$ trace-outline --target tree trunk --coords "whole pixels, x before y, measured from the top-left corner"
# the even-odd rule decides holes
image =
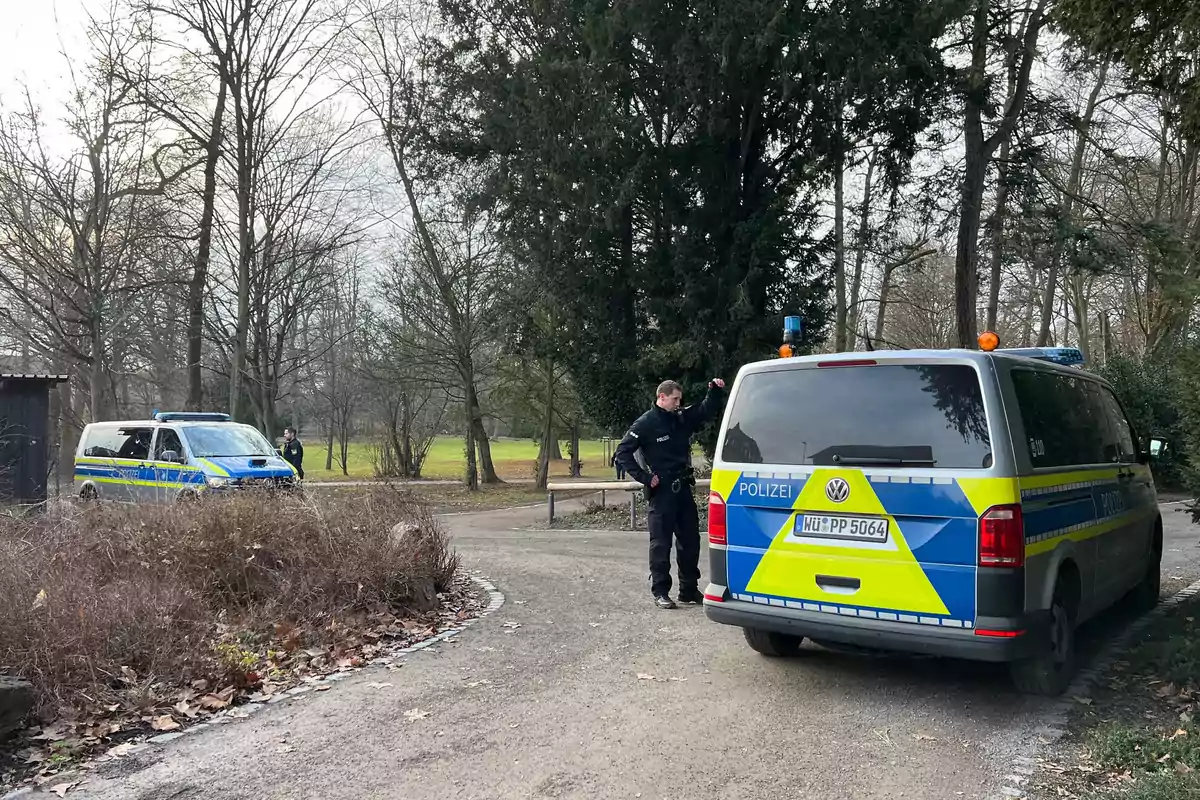
[[[579,433],[579,425],[578,420],[573,420],[570,430],[571,432],[571,456],[570,473],[571,477],[576,478],[581,477],[581,469],[579,449],[580,440]]]
[[[96,311],[91,322],[91,348],[90,381],[90,406],[91,422],[103,421],[105,417],[103,356],[103,336],[101,322]]]
[[[1083,166],[1088,144],[1088,136],[1098,102],[1098,98],[1106,81],[1108,66],[1106,62],[1100,69],[1096,82],[1089,96],[1077,133],[1068,181],[1062,204],[1063,217],[1069,230],[1073,223],[1073,207],[1082,183]],[[1038,346],[1045,346],[1049,338],[1051,317],[1057,284],[1057,280],[1065,245],[1062,236],[1056,236],[1047,284],[1042,304],[1043,315],[1038,340]]]
[[[468,491],[473,492],[479,491],[479,462],[475,462],[475,398],[472,391],[467,391],[467,399],[463,403],[463,416],[466,421],[467,432],[463,439],[463,451],[467,458],[467,474],[464,478]]]
[[[1022,332],[1020,342],[1021,347],[1032,346],[1033,328],[1033,316],[1039,300],[1038,271],[1032,271],[1030,278],[1030,284],[1026,294],[1024,306],[1025,310],[1022,319]]]
[[[1070,276],[1069,281],[1074,309],[1075,323],[1078,339],[1078,345],[1085,362],[1090,362],[1091,357],[1090,342],[1090,314],[1089,303],[1087,295],[1088,283],[1086,276],[1079,274]]]
[[[986,317],[986,330],[997,332],[999,297],[1002,279],[1002,268],[1004,249],[1004,229],[1009,191],[1007,184],[1012,135],[1003,138],[1000,144],[996,202],[996,206],[989,221],[989,231],[992,238],[992,247],[988,303]],[[1013,97],[1018,76],[1017,57],[1021,36],[1013,36],[1011,15],[1007,22],[1006,56],[1005,67],[1007,78],[1007,97]]]
[[[334,451],[336,418],[334,409],[331,402],[327,426],[327,446],[325,468],[327,472],[332,471],[333,467],[333,455]]]
[[[486,431],[478,404],[476,410],[477,415],[475,421],[477,446],[479,451],[481,479],[484,484],[498,484],[503,482],[496,473],[490,449],[490,440]]]
[[[840,106],[837,110],[839,116],[835,123],[836,135],[836,145],[840,150],[835,164],[834,187],[834,231],[835,243],[834,262],[836,295],[835,352],[844,352],[847,348],[847,308],[844,241],[844,144],[841,140],[842,125],[840,117],[841,111]]]
[[[891,286],[891,277],[895,268],[895,264],[887,264],[881,279],[878,314],[875,323],[874,339],[877,346],[882,343],[885,330],[885,324],[887,308]]]
[[[1004,105],[1004,115],[993,134],[985,138],[982,117],[989,100],[987,90],[987,48],[989,28],[989,0],[976,0],[972,37],[971,65],[965,90],[964,134],[965,160],[961,197],[955,269],[955,312],[958,344],[964,348],[975,348],[977,340],[978,239],[987,169],[991,156],[999,145],[1011,136],[1022,111],[1027,93],[1045,6],[1048,0],[1037,0],[1037,6],[1030,9],[1022,36],[1021,59],[1013,89]]]
[[[977,338],[978,237],[988,157],[984,147],[983,129],[979,109],[968,107],[968,123],[965,127],[965,171],[961,193],[961,213],[958,230],[955,270],[955,309],[958,346],[964,348],[976,348]]]
[[[986,329],[995,332],[998,326],[998,309],[1002,278],[1002,270],[1004,247],[1004,229],[1009,191],[1007,183],[1008,163],[1011,145],[1008,138],[1001,143],[998,166],[998,180],[995,209],[991,217],[989,225],[992,242],[989,291],[986,320]]]
[[[204,181],[197,253],[187,297],[188,315],[188,392],[187,409],[194,411],[203,411],[203,378],[201,366],[203,354],[204,314],[204,294],[211,255],[216,196],[217,168],[222,150],[223,119],[227,93],[227,83],[221,79],[214,109],[204,171]]]
[[[348,476],[348,452],[350,433],[350,410],[348,406],[342,411],[339,429],[339,441],[341,469],[343,476]]]
[[[539,452],[536,476],[536,485],[539,490],[546,490],[549,476],[549,464],[551,457],[551,447],[555,439],[553,426],[554,408],[554,375],[553,362],[548,360],[544,365],[546,377],[546,393],[541,447]]]
[[[876,162],[878,158],[878,148],[874,148],[869,158],[863,194],[858,231],[857,249],[851,283],[850,297],[848,313],[849,319],[847,326],[852,336],[856,336],[859,329],[859,322],[861,317],[860,302],[861,289],[867,242],[873,186],[873,176]]]

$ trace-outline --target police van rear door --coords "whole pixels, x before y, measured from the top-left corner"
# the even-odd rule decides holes
[[[980,380],[991,376],[989,363],[947,359],[931,363],[845,358],[826,361],[787,360],[741,376],[727,414],[711,488],[726,501],[728,581],[732,599],[832,613],[938,626],[973,627],[975,620],[979,517],[989,507],[1008,498],[1015,482],[995,477],[992,430]]]

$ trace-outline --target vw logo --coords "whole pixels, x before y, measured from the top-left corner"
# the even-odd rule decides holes
[[[826,485],[825,489],[825,493],[828,499],[835,503],[841,503],[848,499],[850,492],[850,488],[847,481],[839,477],[831,479]]]

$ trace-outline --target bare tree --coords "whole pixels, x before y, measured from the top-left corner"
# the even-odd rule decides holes
[[[202,42],[205,60],[226,94],[222,115],[231,111],[232,142],[226,151],[234,177],[237,237],[234,286],[236,309],[229,373],[229,412],[238,415],[252,327],[251,275],[256,254],[260,214],[258,186],[262,177],[263,163],[282,138],[288,137],[293,125],[326,100],[316,89],[333,45],[343,28],[344,13],[336,6],[313,0],[173,0],[147,3],[147,10],[179,25],[184,35]],[[208,134],[198,133],[208,144],[208,157],[223,146],[211,127]]]
[[[468,487],[499,482],[492,460],[479,397],[478,345],[489,339],[488,297],[495,297],[494,274],[499,251],[486,216],[466,209],[437,187],[448,176],[431,170],[422,160],[422,145],[435,97],[428,71],[436,31],[432,11],[388,0],[361,0],[355,10],[360,19],[349,35],[351,43],[343,57],[346,85],[355,93],[375,119],[406,200],[411,229],[406,255],[396,261],[388,297],[429,336],[431,360],[452,377],[464,405],[467,470],[465,480]]]
[[[964,123],[965,155],[954,279],[955,289],[955,308],[959,347],[973,348],[977,342],[978,238],[989,161],[999,145],[1010,136],[1023,110],[1030,83],[1032,67],[1037,55],[1037,44],[1048,0],[1029,0],[1021,13],[1023,20],[1018,38],[1021,42],[1015,81],[1009,94],[1004,98],[1002,116],[990,136],[985,132],[983,116],[990,103],[987,74],[990,32],[992,25],[990,12],[996,0],[976,0],[970,38],[971,48],[971,63],[967,72],[963,94],[965,101]]]
[[[0,309],[0,317],[27,337],[27,346],[58,366],[76,365],[85,369],[88,417],[101,420],[117,406],[119,381],[127,367],[128,342],[141,333],[134,297],[174,281],[147,267],[156,254],[163,230],[174,227],[173,209],[162,198],[197,162],[174,144],[156,145],[157,129],[114,68],[114,64],[137,62],[138,42],[131,42],[116,23],[100,21],[89,26],[89,39],[97,58],[78,75],[72,67],[74,90],[65,110],[74,149],[62,158],[45,145],[43,115],[28,91],[22,108],[7,114],[0,124],[0,202],[3,206],[4,230],[0,237],[0,283],[20,304]]]

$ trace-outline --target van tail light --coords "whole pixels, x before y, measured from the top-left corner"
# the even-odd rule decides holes
[[[708,533],[709,543],[713,545],[727,545],[727,526],[726,505],[724,499],[716,492],[710,492],[708,503]]]
[[[1025,544],[1023,518],[1020,504],[996,506],[991,508],[981,518],[979,528],[979,551],[978,566],[983,567],[1011,568],[1024,566]]]

